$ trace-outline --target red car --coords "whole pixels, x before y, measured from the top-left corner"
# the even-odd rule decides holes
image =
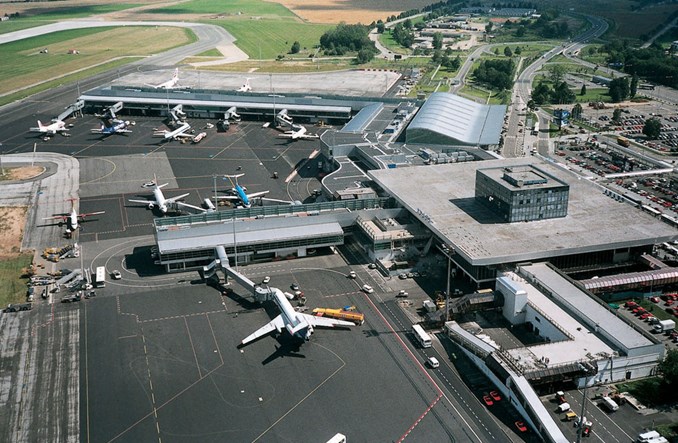
[[[515,424],[515,425],[520,432],[527,432],[527,427],[524,422],[520,421],[516,421]]]
[[[630,308],[634,308],[638,306],[636,302],[630,301],[624,304],[625,307]]]
[[[664,304],[664,306],[672,306],[674,304],[674,300],[667,300]]]
[[[660,299],[658,297],[654,296],[652,298],[651,296],[649,300],[654,303],[659,303]]]
[[[482,397],[484,402],[487,406],[491,406],[493,405],[493,401],[491,397],[489,395],[485,395]]]
[[[644,320],[653,315],[650,315],[652,314],[646,312],[646,313],[641,314],[639,317],[640,319]]]
[[[497,402],[501,400],[501,397],[498,391],[491,391],[489,394],[492,399]]]

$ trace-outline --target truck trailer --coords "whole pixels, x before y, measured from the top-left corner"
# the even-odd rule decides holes
[[[313,315],[323,317],[327,317],[354,322],[357,325],[362,325],[364,322],[364,314],[356,312],[348,311],[343,309],[321,308],[314,308],[313,311]]]
[[[654,327],[654,331],[657,333],[664,333],[672,330],[675,329],[675,321],[673,320],[662,320],[655,324]]]

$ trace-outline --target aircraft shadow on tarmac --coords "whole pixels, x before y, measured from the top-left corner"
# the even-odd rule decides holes
[[[275,351],[265,359],[262,361],[262,365],[266,365],[280,358],[289,357],[306,359],[305,355],[300,353],[302,341],[285,333],[274,336],[279,345],[274,345]]]

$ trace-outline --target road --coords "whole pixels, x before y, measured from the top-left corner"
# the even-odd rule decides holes
[[[608,27],[607,22],[598,17],[588,15],[584,17],[591,23],[591,27],[578,36],[574,38],[572,43],[553,48],[523,70],[518,77],[513,90],[507,130],[504,140],[502,154],[506,157],[519,157],[526,154],[522,136],[520,130],[526,126],[520,126],[519,122],[525,123],[523,110],[530,99],[532,82],[537,72],[550,60],[561,53],[566,54],[580,50],[587,44],[590,39],[596,38],[604,34]],[[549,147],[548,142],[548,131],[540,131],[537,146],[538,152],[543,155],[548,154]],[[542,111],[538,111],[539,128],[548,128],[550,116]]]
[[[443,410],[449,410],[458,423],[447,424],[456,441],[484,442],[493,441],[520,441],[516,434],[507,431],[501,425],[497,415],[512,417],[515,412],[512,408],[502,405],[490,411],[481,402],[479,393],[495,389],[483,374],[471,362],[456,355],[452,355],[452,363],[448,349],[451,345],[448,340],[434,338],[434,347],[423,349],[415,345],[411,330],[413,321],[405,310],[393,299],[393,292],[382,292],[389,283],[376,280],[368,282],[377,290],[372,294],[367,295],[375,309],[379,310],[381,320],[386,323],[390,330],[398,333],[402,346],[406,347],[405,352],[415,357],[422,365],[428,357],[434,356],[442,363],[437,370],[425,369],[430,375],[430,381],[441,393],[440,401],[433,407],[432,414],[443,414]],[[364,260],[360,258],[361,252],[353,245],[348,245],[341,250],[348,256],[344,259],[348,262]],[[464,375],[460,375],[461,370],[456,367],[458,363],[462,363]]]

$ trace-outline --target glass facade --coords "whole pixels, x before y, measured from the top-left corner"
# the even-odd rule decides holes
[[[499,168],[476,171],[475,199],[498,214],[506,223],[566,217],[567,213],[569,196],[569,185],[548,176],[536,168],[529,166],[513,175],[514,171],[506,171]]]

